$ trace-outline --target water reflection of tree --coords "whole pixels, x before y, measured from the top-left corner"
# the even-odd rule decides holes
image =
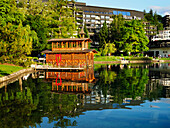
[[[104,70],[102,66],[98,71],[99,75],[98,81],[96,84],[97,87],[98,85],[100,90],[101,89],[104,95],[109,95],[113,96],[113,102],[119,103],[121,104],[125,98],[130,98],[134,99],[138,96],[142,96],[144,92],[145,86],[147,83],[149,79],[148,74],[148,69],[144,68],[125,68],[121,69],[118,67],[114,67],[114,65],[111,69],[105,68]]]
[[[66,119],[66,117],[74,117],[80,115],[78,114],[81,114],[76,112],[76,108],[78,108],[77,103],[79,102],[76,95],[58,94],[52,94],[51,91],[51,83],[47,83],[43,81],[40,79],[33,79],[29,78],[27,81],[23,81],[23,88],[22,93],[19,87],[19,82],[16,82],[8,86],[7,92],[4,92],[4,89],[0,89],[0,116],[1,118],[0,127],[26,127],[31,126],[33,127],[42,123],[42,117],[48,117],[49,119],[49,123],[54,121],[58,122],[54,125],[57,127],[58,126],[62,127],[69,126],[76,126],[77,122]]]

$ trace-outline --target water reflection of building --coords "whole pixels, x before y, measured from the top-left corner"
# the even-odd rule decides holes
[[[74,94],[83,93],[89,94],[91,92],[92,88],[91,83],[93,83],[95,81],[94,72],[93,68],[86,68],[86,69],[80,72],[62,72],[57,72],[49,71],[45,72],[45,77],[47,81],[52,81],[52,92],[61,93],[70,93]]]
[[[158,64],[159,63],[151,65],[149,70],[149,74],[150,80],[149,78],[148,86],[146,88],[146,92],[150,92],[150,93],[157,89],[158,87],[162,86],[163,92],[162,92],[164,97],[170,97],[170,64],[168,63],[160,63]]]

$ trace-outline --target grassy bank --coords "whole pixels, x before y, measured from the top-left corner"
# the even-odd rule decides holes
[[[4,76],[9,75],[22,69],[24,69],[24,67],[17,66],[7,65],[1,65],[0,63],[0,77]]]
[[[122,57],[118,56],[98,56],[100,57],[96,57],[95,56],[94,61],[119,61],[123,59],[128,60],[151,60],[154,58],[150,57],[132,57],[126,56]]]

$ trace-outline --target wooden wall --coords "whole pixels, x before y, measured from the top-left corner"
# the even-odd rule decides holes
[[[94,60],[94,56],[93,52],[88,52],[90,53],[75,53],[69,54],[65,53],[59,54],[46,54],[46,63],[51,64],[54,66],[66,67],[73,66],[78,67],[76,66],[82,67],[89,66],[93,66],[94,61],[92,60]]]

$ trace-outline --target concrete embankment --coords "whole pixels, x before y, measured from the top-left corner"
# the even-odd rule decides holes
[[[161,63],[168,62],[166,63],[170,62],[170,60],[131,60],[133,61],[125,60],[121,60],[119,61],[94,61],[94,64],[128,64],[132,63],[130,64],[134,63],[138,64],[143,63]]]
[[[33,72],[35,70],[33,68],[29,68],[27,69],[23,69],[14,73],[11,74],[7,76],[0,77],[0,83],[3,82],[16,78],[23,74],[30,72]]]

